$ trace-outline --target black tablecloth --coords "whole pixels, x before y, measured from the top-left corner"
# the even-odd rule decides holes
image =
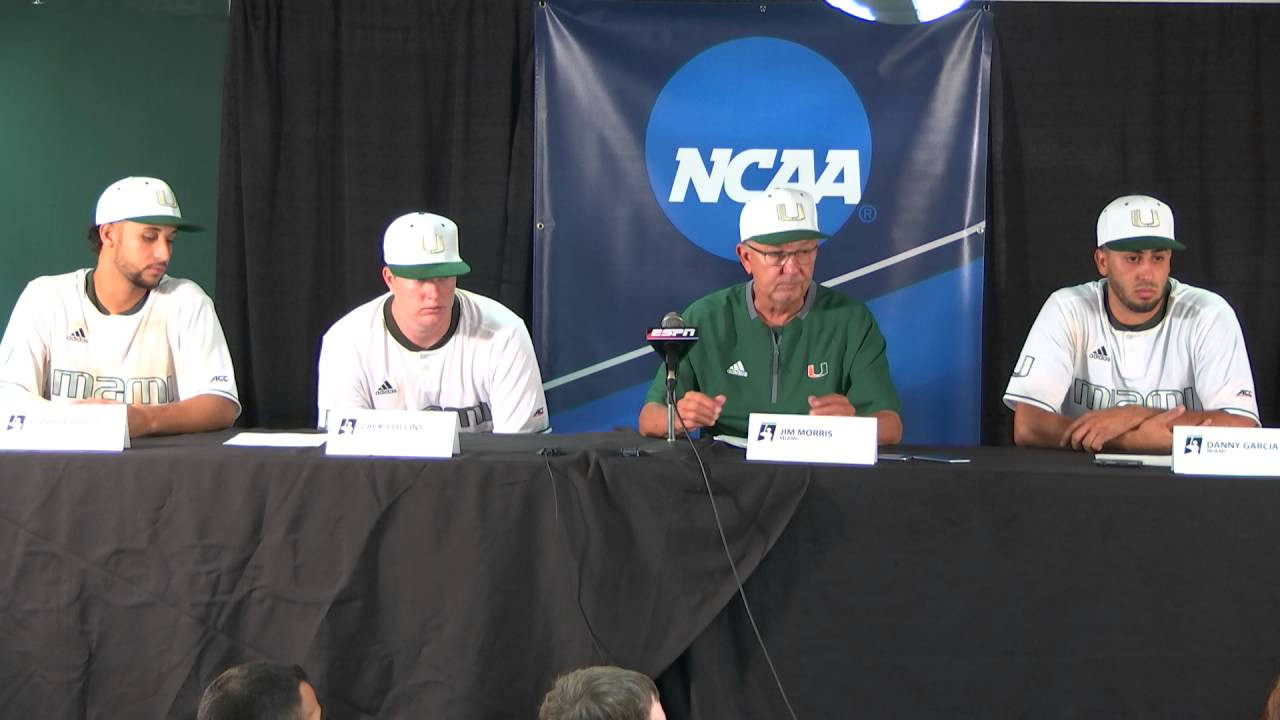
[[[449,461],[326,458],[319,449],[222,448],[227,433],[141,441],[121,455],[0,454],[0,716],[51,718],[191,718],[202,685],[227,665],[258,658],[305,665],[333,718],[534,718],[542,694],[559,671],[611,661],[658,676],[670,718],[788,718],[735,590],[696,458],[689,449],[622,433],[578,436],[463,437],[463,453]],[[855,468],[745,463],[740,450],[706,442],[700,446],[747,596],[791,703],[800,718],[1047,717],[1246,717],[1255,714],[1280,663],[1280,585],[1274,579],[1280,542],[1280,486],[1273,480],[1177,477],[1162,469],[1096,468],[1080,454],[998,448],[951,450],[974,460],[968,465],[901,463]]]
[[[1166,468],[1096,468],[1087,454],[1012,448],[975,448],[951,451],[974,460],[969,465],[887,464],[860,470],[814,468],[806,497],[786,531],[746,584],[748,598],[799,718],[1257,718],[1280,662],[1280,480],[1175,476]],[[668,675],[663,690],[684,718],[690,705],[698,718],[788,718],[739,604],[735,602],[699,637]],[[744,464],[737,452],[715,452],[712,467],[727,471]]]

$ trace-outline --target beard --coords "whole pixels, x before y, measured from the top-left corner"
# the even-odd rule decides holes
[[[127,265],[121,259],[117,257],[115,263],[117,269],[123,277],[136,287],[145,290],[152,290],[156,288],[165,274],[162,272],[156,277],[154,281],[149,279],[144,275],[145,269],[140,270]]]
[[[1165,298],[1165,293],[1162,289],[1149,301],[1141,301],[1136,298],[1132,297],[1123,289],[1116,285],[1112,285],[1110,289],[1125,308],[1132,312],[1142,314],[1148,313],[1158,308]]]

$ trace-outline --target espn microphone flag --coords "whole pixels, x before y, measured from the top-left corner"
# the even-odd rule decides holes
[[[651,328],[647,331],[646,338],[652,348],[665,359],[667,374],[666,382],[669,394],[674,390],[677,370],[680,361],[698,339],[696,327],[686,327],[683,317],[674,311],[663,316],[662,327]]]
[[[696,327],[687,327],[683,318],[679,313],[672,311],[663,316],[661,327],[651,328],[647,331],[646,338],[652,348],[664,358],[666,369],[667,441],[675,442],[676,401],[675,393],[679,363],[698,338]]]
[[[677,363],[689,350],[698,339],[697,327],[657,327],[648,329],[646,339],[651,347],[659,354],[666,358],[672,352],[676,353],[675,359]]]

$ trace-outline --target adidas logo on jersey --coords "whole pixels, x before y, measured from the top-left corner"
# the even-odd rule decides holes
[[[389,381],[385,380],[375,391],[375,395],[390,395],[396,393],[395,387],[391,385]]]
[[[742,377],[748,377],[748,374],[744,366],[741,361],[737,361],[726,370],[727,374]]]
[[[1089,354],[1089,358],[1103,361],[1110,362],[1110,358],[1105,347],[1101,345],[1098,349]]]
[[[1252,391],[1248,389],[1240,389],[1236,394],[1237,397],[1253,397]]]
[[[67,336],[67,340],[74,342],[87,343],[87,337],[82,328],[78,328]]]

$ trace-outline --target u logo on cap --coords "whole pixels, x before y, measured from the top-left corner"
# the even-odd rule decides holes
[[[1135,227],[1157,227],[1161,224],[1158,210],[1155,208],[1151,208],[1147,211],[1150,213],[1150,219],[1146,221],[1143,217],[1143,213],[1142,209],[1135,209],[1131,211],[1131,224]]]
[[[803,221],[805,218],[804,206],[798,202],[794,204],[795,211],[794,214],[788,214],[789,207],[787,203],[778,203],[776,207],[778,220],[782,221],[793,222]]]
[[[438,254],[444,252],[445,248],[445,244],[443,232],[440,228],[436,227],[433,232],[434,240],[434,247],[427,248],[428,238],[424,236],[422,239],[422,247],[424,251],[433,254]]]
[[[169,190],[165,188],[158,188],[156,191],[156,200],[158,204],[163,207],[178,208],[175,195]]]

